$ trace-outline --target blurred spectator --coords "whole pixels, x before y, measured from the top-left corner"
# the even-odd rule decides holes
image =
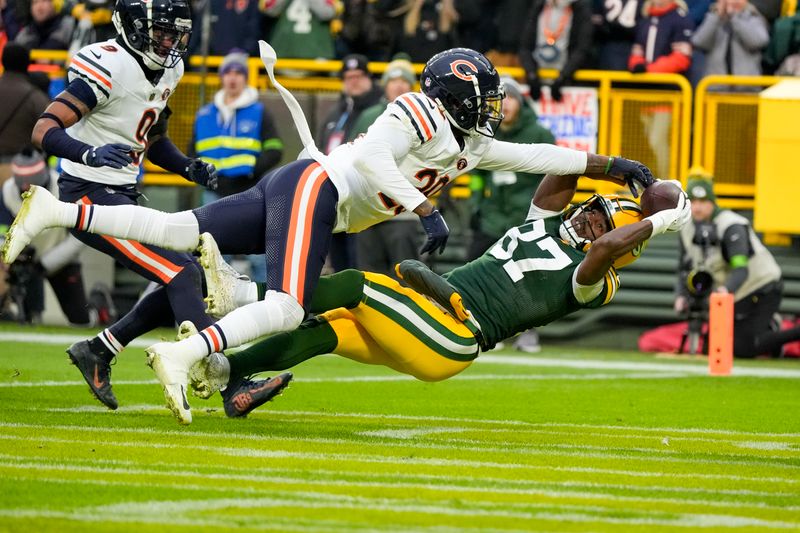
[[[755,234],[747,219],[729,210],[717,207],[712,181],[696,175],[691,175],[687,185],[687,192],[691,200],[693,224],[688,224],[680,231],[680,270],[677,282],[677,294],[674,307],[679,314],[688,311],[690,274],[696,278],[701,270],[711,276],[711,291],[734,294],[734,356],[739,357],[753,357],[760,354],[779,355],[783,343],[800,339],[800,327],[779,332],[774,319],[781,303],[783,286],[781,269],[771,254]]]
[[[603,70],[612,70],[623,71],[628,69],[627,63],[634,41],[636,24],[640,19],[642,11],[641,5],[644,0],[596,0],[592,18],[594,30],[594,38],[597,54],[595,68]]]
[[[17,2],[14,0],[0,0],[0,42],[0,48],[2,48],[2,42],[12,41],[17,34],[20,28],[20,24],[17,15]]]
[[[116,31],[112,22],[112,14],[114,7],[114,0],[88,0],[76,3],[70,10],[71,16],[77,20],[76,27],[71,39],[70,49],[70,55],[76,54],[80,49],[89,44],[110,39],[116,35]]]
[[[644,18],[637,23],[635,42],[628,60],[629,71],[636,73],[649,72],[670,73],[683,73],[688,69],[691,63],[692,48],[691,43],[693,24],[687,13],[684,0],[646,0],[643,6]]]
[[[341,18],[341,28],[336,42],[337,56],[342,57],[351,54],[358,53],[366,56],[370,61],[387,61],[396,44],[396,40],[401,32],[402,22],[402,14],[405,9],[405,0],[344,0]]]
[[[473,180],[471,201],[473,213],[471,220],[473,232],[467,259],[471,261],[478,258],[506,233],[507,229],[523,223],[528,212],[533,195],[545,175],[503,171],[476,171]],[[504,81],[506,96],[502,103],[504,118],[495,136],[498,140],[515,143],[540,143],[555,144],[555,138],[552,132],[538,123],[536,114],[528,97],[524,96],[519,85],[513,79],[507,78]],[[533,328],[518,336],[514,343],[515,348],[531,353],[540,351],[538,335]]]
[[[685,73],[691,64],[692,52],[691,42],[693,26],[682,0],[646,0],[643,6],[643,17],[637,24],[635,41],[628,62],[629,70],[634,73],[652,72],[657,73]],[[669,137],[672,115],[672,108],[668,106],[652,106],[642,110],[641,117],[648,143],[654,154],[656,163],[653,169],[658,178],[669,178],[670,164],[670,150]]]
[[[402,212],[393,218],[366,229],[355,236],[357,244],[357,261],[359,269],[397,277],[393,266],[405,259],[419,259],[419,250],[424,242],[417,216],[409,212]],[[403,53],[402,57],[396,56],[387,66],[381,80],[384,92],[383,96],[379,102],[363,111],[348,134],[347,139],[349,141],[366,132],[369,127],[385,110],[388,103],[393,101],[399,96],[413,90],[416,80],[412,65]]]
[[[29,322],[36,322],[44,309],[43,278],[48,280],[68,321],[74,326],[89,327],[101,323],[107,323],[115,318],[115,312],[107,288],[96,287],[89,303],[86,298],[78,255],[83,248],[83,244],[65,230],[55,228],[46,230],[34,238],[27,252],[9,267],[9,294],[17,307],[18,319]],[[12,177],[2,185],[2,201],[0,205],[0,224],[7,229],[22,206],[21,194],[34,185],[48,188],[54,195],[58,196],[57,175],[48,168],[41,153],[27,147],[12,159]]]
[[[539,100],[541,93],[541,82],[538,75],[538,69],[555,69],[560,73],[550,86],[551,97],[559,102],[562,98],[561,88],[570,83],[576,71],[583,66],[592,47],[592,27],[591,0],[535,0],[528,14],[520,45],[520,61],[525,70],[531,96],[535,100]]]
[[[204,194],[210,201],[249,189],[269,170],[279,163],[282,157],[283,143],[277,132],[274,120],[264,105],[258,99],[258,90],[248,84],[247,54],[243,52],[234,52],[225,56],[219,70],[222,88],[214,95],[214,101],[198,110],[194,126],[193,151],[197,156],[215,165],[218,172],[218,187],[216,191],[204,190]]]
[[[331,59],[335,57],[333,37],[331,33],[330,23],[341,7],[339,0],[263,0],[261,7],[262,11],[269,17],[275,18],[273,30],[269,40],[276,52],[278,57],[317,59],[315,58]]]
[[[193,29],[189,47],[191,55],[200,55],[204,54],[203,45],[203,19],[205,11],[209,9],[210,23],[210,29],[208,37],[208,55],[215,56],[224,56],[235,49],[243,50],[249,55],[258,56],[258,40],[263,37],[260,31],[262,17],[258,0],[203,0],[193,5]]]
[[[460,46],[483,52],[487,51],[486,55],[495,66],[518,66],[517,51],[521,29],[520,17],[514,16],[512,12],[502,12],[506,5],[521,6],[521,10],[527,10],[530,0],[456,0],[456,6],[459,16],[457,23],[457,33]],[[506,21],[511,25],[503,25]],[[502,43],[497,41],[502,38]]]
[[[218,172],[218,186],[216,191],[205,189],[203,193],[203,203],[207,204],[220,198],[249,189],[268,171],[279,163],[282,157],[283,143],[277,132],[274,121],[264,105],[258,99],[258,90],[248,84],[247,53],[235,52],[225,56],[220,68],[221,88],[215,95],[213,103],[206,105],[198,111],[194,125],[193,144],[189,153],[215,165]],[[264,256],[250,256],[251,274],[253,278],[260,281],[266,279]]]
[[[32,0],[30,7],[30,22],[22,28],[15,38],[15,42],[32,49],[68,50],[75,26],[75,19],[56,11],[53,0]]]
[[[800,16],[796,15],[781,17],[775,23],[773,29],[772,36],[764,56],[765,63],[770,72],[777,70],[776,75],[800,75],[800,38]]]
[[[11,176],[11,158],[31,143],[31,135],[34,125],[49,103],[49,98],[32,84],[27,72],[30,61],[29,51],[24,47],[15,43],[8,43],[3,50],[2,57],[3,73],[0,77],[0,102],[4,102],[0,109],[0,185]]]
[[[765,18],[746,0],[719,0],[716,4],[712,5],[709,12],[692,37],[692,44],[707,53],[704,75],[722,74],[739,75],[761,75],[762,52],[769,42],[769,29]]]
[[[324,121],[317,136],[318,144],[324,153],[328,154],[347,139],[352,128],[363,111],[378,103],[382,95],[380,87],[374,84],[368,69],[366,56],[354,54],[343,58],[341,74],[343,89],[339,102]],[[355,268],[357,261],[356,241],[354,235],[342,232],[333,234],[330,250],[331,265],[336,272],[349,268]]]
[[[413,63],[425,63],[434,55],[439,52],[456,46],[456,26],[459,16],[455,6],[455,0],[406,0],[407,11],[403,21],[403,30],[398,43],[397,51],[408,53]]]

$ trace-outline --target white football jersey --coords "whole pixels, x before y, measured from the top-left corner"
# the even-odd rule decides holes
[[[460,146],[447,119],[435,103],[421,92],[404,94],[391,103],[363,137],[335,149],[321,162],[339,193],[337,223],[334,230],[355,233],[394,216],[405,210],[411,211],[460,175],[477,168],[538,173],[570,174],[583,172],[586,167],[586,153],[545,144],[516,144],[501,142],[479,134],[464,137],[464,148]]]
[[[68,70],[68,82],[80,78],[87,82],[97,98],[97,104],[92,111],[66,130],[72,137],[96,147],[112,143],[124,143],[133,147],[134,162],[121,169],[106,167],[95,168],[63,159],[62,168],[66,173],[90,181],[114,185],[135,185],[143,158],[149,129],[156,123],[183,74],[183,64],[179,62],[174,68],[165,69],[157,84],[153,85],[146,77],[142,69],[133,56],[113,39],[107,41],[91,44],[83,48],[72,58]]]

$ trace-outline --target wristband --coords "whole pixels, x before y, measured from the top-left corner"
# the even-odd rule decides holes
[[[86,164],[84,157],[92,147],[89,145],[71,137],[64,129],[57,127],[53,127],[44,134],[42,141],[42,148],[50,155],[67,159],[74,162],[82,164]]]
[[[604,173],[607,175],[613,165],[614,159],[614,157],[609,157],[608,160]]]
[[[663,215],[659,216],[660,214],[665,212],[664,210],[649,216],[644,219],[650,221],[653,227],[651,233],[651,237],[659,235],[665,233],[668,226],[668,224]]]

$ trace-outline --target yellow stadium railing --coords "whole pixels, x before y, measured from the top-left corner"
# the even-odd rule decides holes
[[[758,122],[758,95],[760,90],[788,78],[771,76],[731,76],[715,75],[703,78],[696,88],[694,100],[694,133],[692,151],[692,164],[700,166],[714,176],[715,188],[721,206],[733,209],[752,209],[754,204],[756,147],[756,138]]]

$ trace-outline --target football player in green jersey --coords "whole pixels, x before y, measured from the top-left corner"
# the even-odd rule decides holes
[[[619,285],[616,269],[636,260],[649,238],[670,231],[677,231],[692,218],[688,197],[681,195],[677,207],[644,217],[636,201],[613,195],[595,195],[579,205],[567,208],[576,190],[578,176],[547,176],[536,191],[525,224],[512,228],[480,258],[439,277],[418,261],[403,261],[397,270],[410,289],[381,274],[349,270],[322,278],[311,303],[312,312],[322,313],[301,325],[296,331],[275,335],[226,358],[216,353],[195,366],[190,378],[196,394],[204,398],[221,388],[226,388],[225,409],[228,416],[243,416],[263,402],[259,393],[266,385],[264,381],[252,381],[244,377],[258,372],[283,370],[320,354],[334,353],[363,363],[383,365],[426,381],[442,381],[462,371],[483,351],[490,349],[499,341],[534,326],[543,325],[582,308],[597,308],[611,301]],[[204,236],[200,260],[205,268],[210,296],[232,302],[232,284],[226,281],[225,269],[211,236]],[[253,289],[250,298],[259,297]]]

